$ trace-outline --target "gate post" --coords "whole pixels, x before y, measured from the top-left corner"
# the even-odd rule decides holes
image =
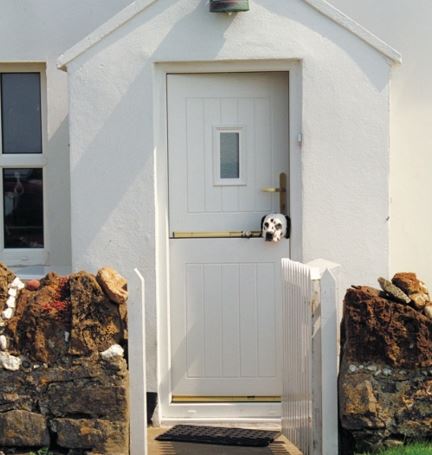
[[[313,283],[312,312],[312,352],[311,356],[312,372],[312,455],[334,455],[338,453],[338,396],[337,383],[339,363],[339,350],[340,304],[339,279],[340,265],[322,259],[318,259],[306,264],[312,269],[311,276]]]
[[[126,276],[128,280],[128,325],[129,337],[128,341],[129,363],[129,400],[130,422],[130,455],[148,455],[147,440],[147,420],[146,397],[146,344],[145,321],[145,283],[144,278],[139,270],[136,268]]]

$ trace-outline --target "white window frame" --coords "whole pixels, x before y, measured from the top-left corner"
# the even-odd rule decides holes
[[[47,188],[46,181],[46,170],[47,161],[46,157],[47,141],[47,98],[46,69],[45,64],[37,63],[0,63],[0,73],[40,73],[41,113],[42,154],[3,154],[2,148],[1,131],[2,126],[1,117],[1,91],[0,94],[0,260],[10,266],[43,265],[47,265],[48,255],[46,192]],[[44,248],[5,248],[4,243],[4,211],[3,202],[4,200],[2,192],[3,186],[3,168],[41,168],[43,179],[43,224]]]
[[[217,125],[213,127],[213,180],[214,186],[245,186],[247,183],[247,169],[245,143],[246,131],[246,125]],[[222,133],[235,133],[239,134],[239,178],[221,178],[220,173],[221,156],[220,151],[221,144],[220,143],[220,138]]]

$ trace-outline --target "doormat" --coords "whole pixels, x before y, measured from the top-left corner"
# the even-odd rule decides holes
[[[156,440],[161,441],[170,441],[200,443],[222,445],[246,446],[257,447],[266,447],[281,433],[274,431],[270,431],[247,429],[203,426],[181,425],[176,425],[165,433],[157,437]]]

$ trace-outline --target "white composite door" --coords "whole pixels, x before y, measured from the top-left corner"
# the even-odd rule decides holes
[[[268,188],[279,188],[280,173],[289,175],[288,86],[288,73],[244,73],[184,75],[168,75],[167,85],[168,113],[170,266],[171,385],[173,397],[263,397],[281,395],[281,307],[280,258],[289,256],[289,239],[277,243],[267,242],[260,238],[241,238],[243,231],[260,231],[261,218],[267,214],[280,211],[280,192],[269,192]],[[289,200],[289,192],[282,192],[284,202]]]

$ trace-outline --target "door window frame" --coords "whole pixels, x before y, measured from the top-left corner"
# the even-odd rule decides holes
[[[247,177],[246,173],[247,169],[247,164],[246,160],[247,154],[245,137],[247,137],[245,130],[247,128],[243,125],[215,125],[213,128],[213,184],[216,186],[242,186],[247,184]],[[239,177],[235,178],[223,178],[220,171],[221,167],[221,135],[224,133],[237,133],[239,136],[238,146],[239,160]]]

